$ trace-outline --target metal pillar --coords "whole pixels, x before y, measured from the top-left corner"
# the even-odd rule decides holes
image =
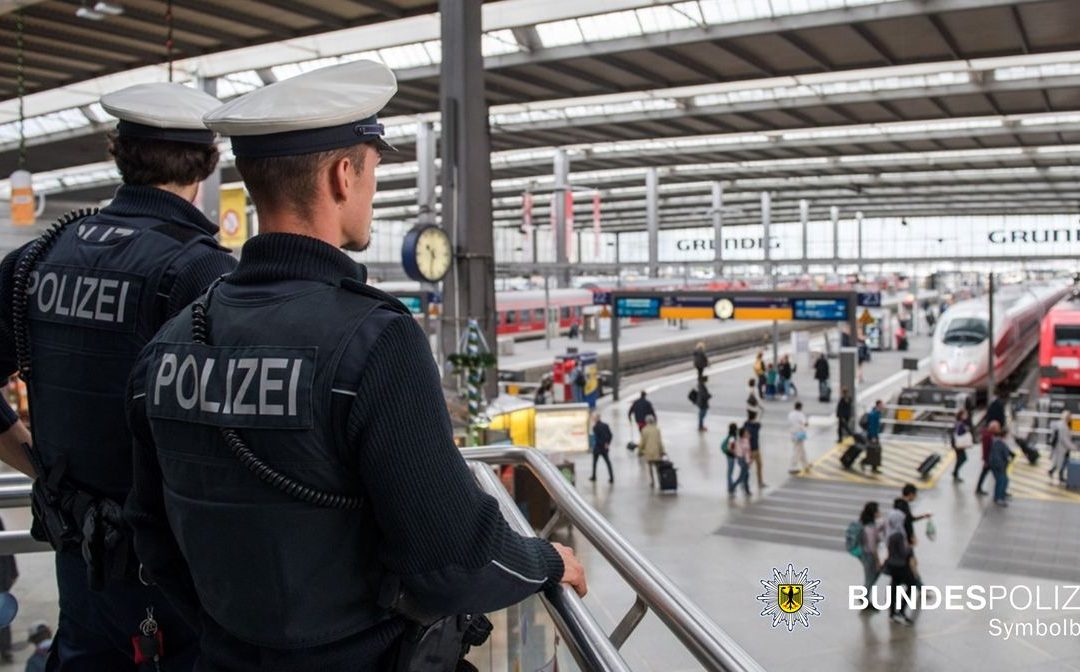
[[[646,216],[648,239],[648,258],[649,276],[653,278],[659,277],[659,263],[658,259],[659,249],[658,237],[659,229],[659,215],[658,172],[656,167],[649,167],[646,171]]]
[[[619,232],[615,232],[615,242],[614,249],[615,247],[614,260],[615,264],[618,265],[620,264],[620,245]]]
[[[212,222],[220,225],[220,200],[221,178],[221,166],[219,162],[212,173],[202,182],[199,188],[198,205],[203,214]],[[217,96],[217,77],[200,78],[198,85],[202,90],[212,96]]]
[[[991,401],[995,392],[995,371],[994,320],[995,316],[994,305],[994,299],[995,287],[994,274],[991,270],[989,274],[988,293],[989,304],[988,317],[988,351],[987,404]]]
[[[858,403],[859,397],[857,378],[857,369],[858,365],[857,361],[858,351],[855,347],[840,348],[838,358],[839,368],[838,377],[840,385],[840,389],[836,391],[838,396],[841,395],[844,388],[848,389],[851,392],[853,408]],[[860,417],[855,414],[855,418]]]
[[[443,352],[456,352],[468,319],[476,319],[490,348],[496,346],[494,240],[492,221],[490,145],[481,40],[481,0],[440,0],[441,43],[440,100],[442,131],[442,221],[450,236],[455,254],[455,262],[445,281],[442,338]],[[497,393],[497,377],[492,370],[486,377],[485,390],[490,399]]]
[[[809,268],[807,261],[809,259],[808,246],[808,233],[809,211],[810,204],[806,198],[799,201],[799,207],[802,236],[802,256],[803,262],[802,269],[804,274],[809,272]]]
[[[416,140],[416,153],[418,169],[417,182],[418,216],[417,220],[418,224],[434,224],[436,220],[436,136],[431,122],[422,122],[418,125]]]
[[[722,276],[723,268],[723,240],[722,236],[723,222],[722,212],[723,206],[723,185],[719,182],[713,182],[712,187],[712,220],[714,236],[714,277],[718,279]]]
[[[569,170],[570,164],[569,157],[565,149],[557,148],[555,154],[553,164],[555,185],[552,197],[551,218],[556,248],[555,260],[558,266],[557,274],[558,286],[563,287],[570,287],[570,276],[568,250],[569,238],[566,231],[567,217],[565,205],[565,194],[570,190],[569,179]]]
[[[775,270],[772,263],[771,244],[771,193],[764,190],[761,194],[761,215],[763,230],[762,238],[764,255],[765,271],[767,275],[769,289],[776,290],[776,279]],[[779,338],[779,329],[778,322],[774,320],[772,324],[772,357],[774,364],[778,362]]]
[[[832,227],[833,247],[834,273],[838,273],[839,267],[840,252],[839,237],[839,208],[836,206],[831,206],[830,211],[830,219]]]
[[[860,210],[855,213],[856,225],[856,240],[857,244],[856,248],[857,268],[859,275],[861,275],[863,270],[863,214]]]

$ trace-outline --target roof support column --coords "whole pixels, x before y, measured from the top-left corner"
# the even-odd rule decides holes
[[[801,229],[802,241],[802,260],[803,258],[802,270],[804,274],[808,273],[809,269],[807,261],[809,259],[808,246],[808,229],[810,202],[806,199],[799,200],[799,208]]]
[[[856,234],[857,244],[856,248],[857,266],[857,271],[860,275],[863,270],[863,215],[862,211],[857,211],[855,216],[856,220]]]
[[[570,190],[569,177],[570,159],[565,149],[557,147],[553,161],[554,179],[554,190],[552,194],[551,213],[551,218],[556,249],[555,259],[557,266],[558,287],[570,287],[569,253],[569,247],[571,236],[567,229],[567,217],[566,198]]]
[[[422,122],[418,125],[416,140],[416,153],[418,169],[417,179],[418,197],[418,224],[436,224],[436,136],[431,122]]]
[[[648,258],[649,276],[653,278],[659,277],[659,262],[658,257],[659,247],[658,243],[659,223],[659,193],[658,172],[656,167],[648,167],[646,171],[646,217],[648,240]]]
[[[213,223],[220,224],[220,199],[221,177],[221,166],[219,161],[212,172],[200,185],[198,192],[198,206],[205,216]],[[198,85],[201,90],[212,96],[217,97],[217,77],[207,77],[198,79]]]
[[[723,220],[723,186],[721,182],[717,181],[712,183],[712,208],[711,212],[714,238],[714,278],[721,278],[723,270],[723,240],[722,236]]]
[[[836,206],[830,206],[830,219],[832,226],[833,250],[833,257],[834,273],[838,273],[839,267],[840,250],[839,239],[839,208]]]
[[[494,278],[495,278],[489,129],[481,48],[481,0],[439,0],[441,31],[440,106],[442,117],[441,218],[453,244],[455,261],[444,283],[444,306],[442,330],[442,353],[456,353],[468,320],[475,318],[490,348],[496,348]],[[486,375],[485,392],[489,399],[497,393],[497,376]],[[450,376],[445,376],[447,384],[454,384]]]

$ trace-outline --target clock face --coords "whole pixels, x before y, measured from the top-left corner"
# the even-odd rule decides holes
[[[452,261],[452,253],[450,241],[444,230],[435,226],[431,226],[422,231],[418,238],[415,252],[417,268],[426,281],[436,282],[442,279],[449,271]]]
[[[714,306],[714,310],[717,317],[722,320],[730,319],[734,313],[734,307],[733,302],[729,299],[723,298],[718,300],[717,300]]]

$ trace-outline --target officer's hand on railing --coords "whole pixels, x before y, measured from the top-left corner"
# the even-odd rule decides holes
[[[566,584],[573,588],[580,597],[584,597],[587,592],[587,587],[584,569],[582,565],[570,548],[558,543],[553,543],[552,545],[562,558],[564,565],[564,573],[561,579],[561,583]]]

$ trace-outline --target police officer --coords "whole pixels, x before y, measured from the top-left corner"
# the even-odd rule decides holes
[[[238,166],[259,215],[260,234],[244,244],[239,267],[163,329],[143,353],[132,377],[129,419],[135,439],[135,484],[127,511],[146,573],[202,625],[199,671],[385,670],[412,650],[416,623],[501,609],[559,581],[585,592],[584,572],[570,549],[512,532],[494,500],[479,489],[455,445],[437,371],[424,333],[402,303],[364,284],[366,272],[339,249],[363,250],[370,242],[376,166],[386,145],[376,115],[398,89],[393,73],[379,63],[357,61],[307,73],[248,93],[206,116],[207,126],[231,137]]]
[[[214,136],[202,123],[202,115],[221,104],[214,97],[182,85],[146,83],[103,96],[101,106],[120,120],[108,143],[123,182],[111,203],[99,212],[83,211],[67,216],[38,239],[7,256],[0,267],[0,366],[7,372],[18,370],[27,384],[33,436],[33,469],[16,468],[38,473],[33,495],[34,535],[55,547],[60,609],[59,626],[49,663],[49,670],[190,670],[197,653],[195,636],[158,590],[140,581],[129,530],[122,521],[122,505],[131,487],[131,438],[125,419],[125,390],[136,356],[165,321],[203,292],[214,279],[236,266],[233,258],[214,241],[217,227],[192,205],[199,183],[213,171],[219,158]]]

